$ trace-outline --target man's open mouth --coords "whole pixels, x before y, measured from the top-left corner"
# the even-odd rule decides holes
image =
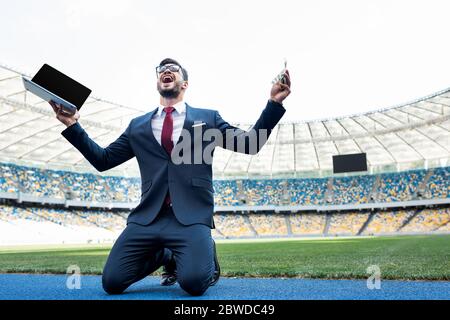
[[[161,78],[161,82],[164,83],[170,83],[174,81],[174,77],[172,75],[168,74],[164,75]]]

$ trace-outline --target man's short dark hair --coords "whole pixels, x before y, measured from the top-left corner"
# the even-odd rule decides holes
[[[186,81],[188,81],[188,74],[186,69],[181,66],[177,61],[171,58],[166,58],[162,60],[159,65],[162,66],[168,64],[172,64],[180,66],[182,72],[183,78]]]

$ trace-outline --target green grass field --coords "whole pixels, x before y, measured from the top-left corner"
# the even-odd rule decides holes
[[[382,279],[426,280],[450,280],[450,235],[435,235],[431,236],[410,236],[359,238],[331,238],[294,240],[218,241],[217,248],[223,276],[324,278],[333,279],[367,278],[366,268],[371,265],[379,265]],[[0,247],[0,273],[66,273],[67,266],[75,264],[81,268],[82,274],[100,274],[110,249],[110,246],[80,246],[65,246],[15,247]]]

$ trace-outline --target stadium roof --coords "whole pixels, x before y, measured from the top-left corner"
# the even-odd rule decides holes
[[[405,104],[369,112],[341,117],[302,122],[289,123],[283,122],[276,127],[264,148],[255,156],[244,155],[217,148],[214,159],[214,173],[217,178],[233,176],[307,176],[328,175],[332,169],[332,155],[366,152],[370,172],[445,166],[450,158],[450,88],[441,91]],[[23,74],[11,68],[0,65],[0,161],[81,172],[97,172],[65,139],[60,133],[65,127],[58,121],[49,105],[37,97],[25,91],[21,79]],[[149,111],[121,105],[91,96],[80,111],[81,117],[79,121],[89,135],[101,146],[106,146],[119,137],[131,119]],[[140,176],[136,159],[131,160],[102,174],[110,175]],[[247,130],[251,124],[241,123],[233,124]]]

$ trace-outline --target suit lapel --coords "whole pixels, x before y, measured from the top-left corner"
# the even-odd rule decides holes
[[[167,153],[161,145],[162,144],[159,144],[154,135],[152,125],[152,119],[155,113],[157,112],[158,108],[156,108],[156,109],[150,112],[145,122],[146,122],[148,130],[145,131],[148,132],[150,136],[150,139],[158,150],[159,150],[160,153],[166,157],[168,157],[168,155]]]
[[[192,137],[192,130],[191,132],[193,122],[194,122],[192,113],[194,111],[192,107],[190,107],[186,102],[186,115],[183,126],[182,130],[188,130]],[[174,147],[181,142],[181,138],[182,134],[180,134],[180,138],[179,136],[177,143],[174,146]]]

